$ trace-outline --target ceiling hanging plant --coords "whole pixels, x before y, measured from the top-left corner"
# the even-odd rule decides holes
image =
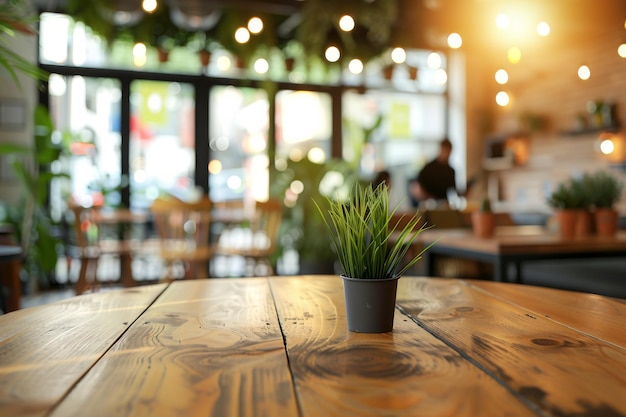
[[[339,48],[343,57],[352,57],[361,59],[364,63],[384,52],[388,47],[397,13],[397,0],[351,0],[330,3],[324,0],[308,0],[302,7],[301,12],[302,20],[296,31],[296,39],[302,44],[307,56],[323,56],[327,47],[333,44]],[[346,32],[339,29],[339,19],[344,15],[349,15],[355,20],[355,26],[353,30]]]

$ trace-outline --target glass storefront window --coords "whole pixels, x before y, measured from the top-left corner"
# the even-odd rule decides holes
[[[68,77],[52,74],[49,79],[50,95],[50,111],[53,122],[57,130],[52,139],[63,145],[69,156],[63,157],[59,163],[64,166],[60,170],[70,173],[70,180],[56,179],[51,185],[51,207],[54,212],[61,210],[65,207],[67,199],[71,197],[77,202],[86,206],[101,204],[114,206],[120,203],[119,185],[122,181],[121,172],[120,139],[120,85],[116,80],[75,76]]]
[[[195,100],[193,89],[191,85],[176,82],[136,81],[131,84],[130,150],[129,158],[130,172],[131,208],[146,209],[159,194],[168,193],[184,198],[195,192],[193,181],[195,169],[195,126],[194,122]]]
[[[209,174],[209,184],[210,196],[213,201],[240,199],[250,202],[254,200],[262,201],[268,199],[269,177],[268,141],[269,117],[269,103],[265,90],[243,87],[221,86],[213,88],[210,92],[209,117],[209,145],[210,149]]]

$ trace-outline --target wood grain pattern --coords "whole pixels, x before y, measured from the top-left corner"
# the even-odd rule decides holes
[[[479,287],[512,303],[529,310],[532,314],[546,317],[613,344],[626,348],[626,305],[623,300],[612,299],[594,294],[576,293],[556,289],[536,287],[527,285],[515,284],[496,285],[492,282],[478,281],[472,281],[472,285]]]
[[[283,277],[271,278],[271,284],[286,342],[290,362],[303,417],[360,416],[520,416],[535,415],[532,411],[486,374],[478,369],[456,352],[419,327],[407,317],[396,311],[393,334],[360,334],[347,331],[342,283],[339,277],[310,276],[297,278]]]
[[[13,312],[0,317],[0,416],[44,416],[91,367],[163,291],[166,285],[154,285],[113,292],[107,292],[85,295],[43,306]]]
[[[267,280],[259,278],[243,279],[217,279],[174,282],[144,316],[129,329],[114,347],[94,367],[51,416],[156,416],[296,416],[298,412],[283,342]]]
[[[527,401],[533,404],[547,416],[626,416],[626,404],[623,397],[626,390],[626,350],[580,332],[539,315],[534,315],[524,309],[463,281],[412,279],[403,279],[399,281],[398,304],[425,327],[497,377],[504,384],[508,385]]]

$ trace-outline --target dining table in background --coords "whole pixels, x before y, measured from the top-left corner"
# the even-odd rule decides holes
[[[472,260],[493,265],[493,280],[521,282],[523,263],[531,261],[549,260],[618,257],[626,255],[626,231],[619,231],[615,237],[608,237],[593,235],[570,238],[564,238],[542,226],[528,225],[526,226],[497,226],[493,237],[483,238],[476,236],[470,228],[440,229],[435,228],[424,231],[418,237],[415,244],[421,247],[432,245],[423,255],[425,274],[429,276],[437,276],[436,268],[437,258],[448,257]],[[513,277],[510,276],[510,269],[514,269],[515,273]]]
[[[291,276],[285,277],[185,280],[82,295],[47,305],[24,309],[0,316],[0,415],[13,417],[60,416],[296,416],[307,417],[388,416],[626,416],[626,302],[596,295],[507,283],[437,278],[402,277],[399,281],[393,332],[378,334],[353,333],[347,330],[342,282],[338,276]]]

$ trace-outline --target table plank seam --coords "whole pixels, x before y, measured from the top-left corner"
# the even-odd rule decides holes
[[[290,356],[288,351],[287,342],[287,336],[282,324],[281,318],[279,313],[273,286],[272,285],[272,281],[269,277],[265,279],[268,284],[276,316],[277,323],[280,330],[283,342],[284,351],[291,380],[291,385],[293,390],[294,396],[298,411],[298,416],[303,417],[304,413],[301,402],[299,397],[295,378]]]
[[[56,410],[67,398],[70,394],[100,361],[120,340],[143,315],[147,312],[149,308],[153,306],[159,298],[161,298],[171,283],[168,283],[163,289],[137,316],[133,321],[128,323],[125,330],[121,332],[117,338],[105,349],[102,352],[94,362],[70,385],[63,395],[60,396],[56,404],[51,406],[44,416],[47,417],[53,415]]]
[[[396,309],[405,316],[407,317],[417,325],[450,348],[475,367],[481,372],[485,374],[503,388],[532,412],[541,417],[545,416],[542,410],[534,403],[527,399],[507,384],[504,380],[500,378],[492,371],[470,356],[463,350],[439,334],[416,317],[413,316],[399,304],[396,304]]]

